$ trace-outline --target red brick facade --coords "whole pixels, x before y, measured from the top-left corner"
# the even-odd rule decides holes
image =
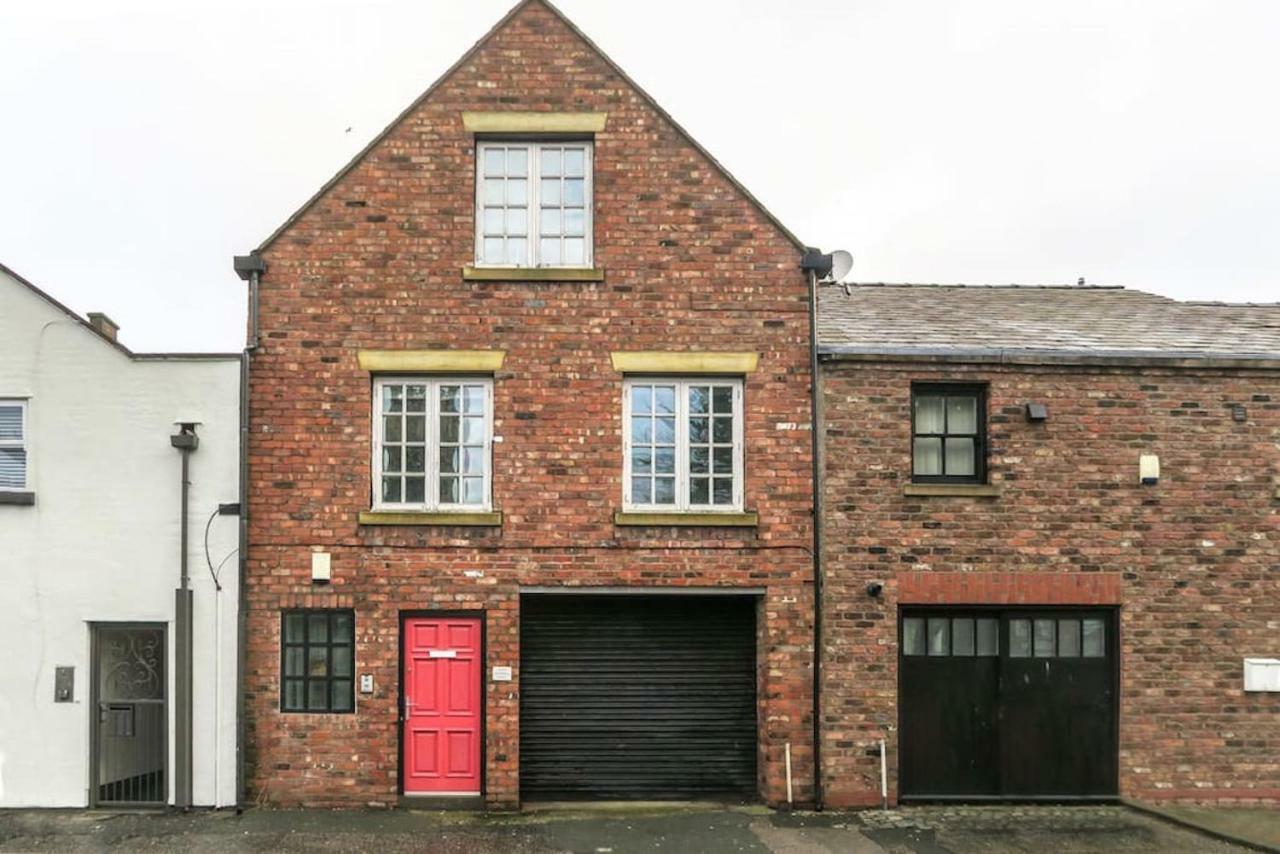
[[[773,804],[785,798],[784,747],[790,742],[798,800],[811,799],[812,563],[807,293],[796,244],[554,12],[535,1],[523,5],[262,251],[268,269],[260,285],[261,348],[253,355],[250,379],[248,611],[247,696],[248,799],[284,804],[356,804],[393,801],[398,793],[399,615],[408,610],[473,611],[485,615],[488,665],[512,665],[513,682],[486,682],[485,795],[491,807],[518,803],[520,586],[710,587],[763,589],[758,643],[760,795]],[[493,499],[504,520],[498,528],[374,527],[358,524],[358,513],[370,509],[371,375],[356,364],[359,349],[498,349],[507,355],[494,380]],[[618,528],[612,518],[621,505],[622,376],[611,367],[610,350],[755,351],[760,367],[745,377],[745,508],[760,514],[755,528]],[[464,280],[460,270],[474,260],[475,138],[462,127],[462,111],[608,112],[607,126],[594,137],[594,249],[601,282],[480,282]],[[373,675],[377,688],[351,715],[283,714],[280,707],[280,609],[342,606],[356,610],[356,672]],[[333,583],[320,589],[309,580],[312,551],[332,553]]]
[[[1273,371],[1055,367],[912,363],[833,361],[823,366],[825,454],[823,763],[827,802],[831,806],[879,803],[879,761],[867,751],[887,738],[891,797],[896,797],[897,608],[901,604],[1118,604],[1120,608],[1120,794],[1133,798],[1247,802],[1280,800],[1280,695],[1242,692],[1242,658],[1275,653],[1280,578],[1280,375]],[[1001,488],[996,497],[910,496],[910,393],[912,381],[987,382],[990,481]],[[1139,486],[1138,456],[1142,453],[1159,454],[1162,472],[1158,486]],[[1048,404],[1049,421],[1030,424],[1023,414],[1029,400]],[[865,589],[873,580],[885,584],[881,599],[870,598]],[[1233,420],[1231,405],[1246,407],[1246,421]]]

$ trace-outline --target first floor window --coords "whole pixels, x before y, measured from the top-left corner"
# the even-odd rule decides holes
[[[980,483],[985,479],[985,458],[983,446],[985,420],[983,387],[968,385],[918,385],[912,387],[912,444],[913,478],[916,482],[945,482]]]
[[[514,267],[590,267],[592,260],[591,143],[587,141],[489,141],[478,144],[476,259],[479,265]]]
[[[490,506],[492,407],[492,381],[485,379],[428,379],[382,378],[375,382],[374,466],[374,507],[381,509],[416,510],[458,509],[487,510]]]
[[[743,509],[742,383],[738,380],[709,379],[685,380],[636,380],[626,382],[624,404],[624,508],[672,511],[696,510],[735,511]]]
[[[21,491],[27,489],[26,401],[18,400],[0,400],[0,490]]]
[[[281,709],[286,712],[323,712],[344,713],[354,711],[354,612],[350,610],[326,610],[286,610],[282,615],[282,686]]]

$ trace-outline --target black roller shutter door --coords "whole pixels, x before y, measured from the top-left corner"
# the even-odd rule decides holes
[[[525,595],[521,613],[521,794],[524,799],[681,799],[731,796],[750,799],[756,792],[756,747],[755,599],[747,597]]]

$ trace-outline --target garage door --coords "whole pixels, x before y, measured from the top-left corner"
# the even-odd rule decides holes
[[[683,799],[727,796],[752,797],[756,791],[755,600],[749,597],[703,596],[538,595],[524,595],[521,607],[521,715],[520,764],[521,794],[523,799]]]
[[[1035,610],[969,611],[950,609],[903,609],[900,630],[900,785],[903,798],[1097,798],[1117,795],[1117,649],[1113,610]]]

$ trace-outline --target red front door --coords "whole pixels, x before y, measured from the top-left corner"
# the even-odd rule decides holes
[[[482,734],[481,711],[481,624],[479,618],[415,618],[406,620],[404,635],[404,719],[403,745],[404,793],[409,794],[479,794],[481,785],[480,744]]]

